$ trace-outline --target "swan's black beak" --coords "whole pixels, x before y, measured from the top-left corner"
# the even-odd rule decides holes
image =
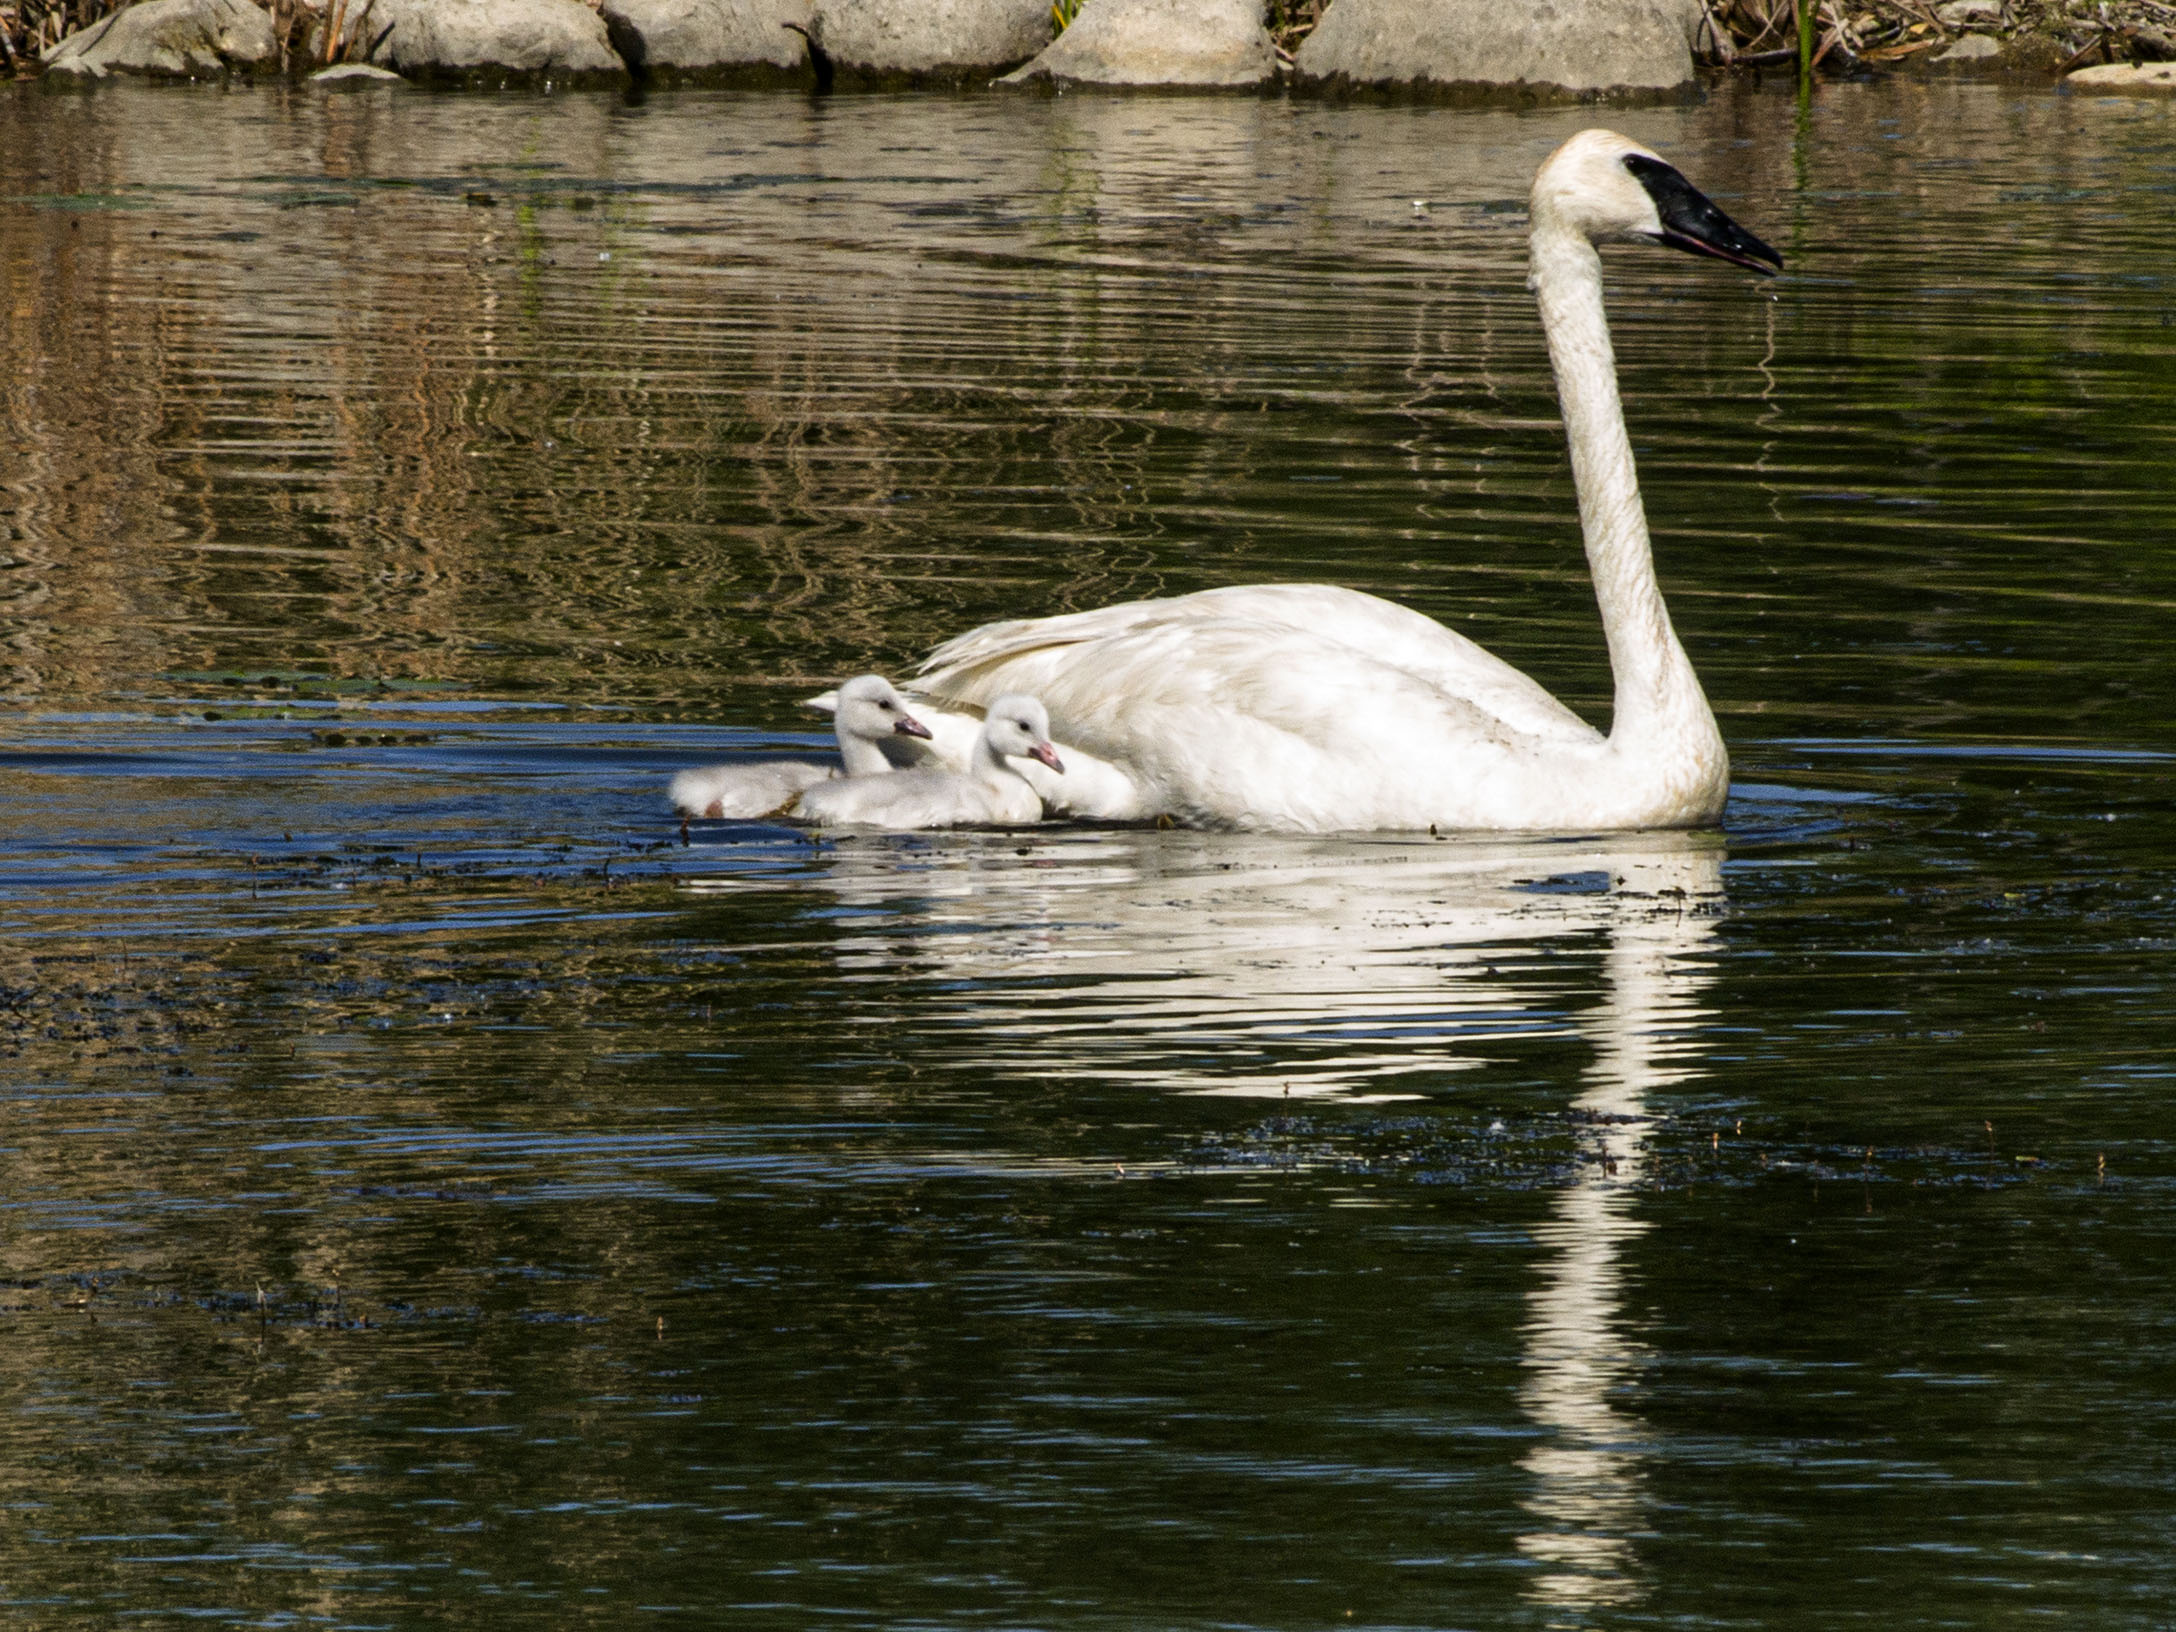
[[[902,714],[893,727],[894,734],[928,740],[932,740],[932,731],[911,715]]]
[[[1715,257],[1770,277],[1781,271],[1783,262],[1779,253],[1729,218],[1677,170],[1661,160],[1642,154],[1628,154],[1622,161],[1627,171],[1638,181],[1654,202],[1661,226],[1658,242],[1687,253]]]
[[[1046,766],[1055,773],[1063,774],[1064,767],[1053,745],[1047,741],[1036,743],[1028,751],[1028,755]]]

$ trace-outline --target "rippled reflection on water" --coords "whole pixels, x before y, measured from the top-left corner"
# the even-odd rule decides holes
[[[1129,829],[810,842],[786,829],[698,824],[683,847],[658,808],[672,767],[812,740],[794,698],[989,615],[1237,580],[1326,575],[1444,614],[1591,709],[1607,690],[1516,228],[1532,162],[1586,115],[1210,100],[347,97],[138,93],[0,102],[14,173],[0,211],[0,610],[9,714],[0,723],[0,1361],[8,1419],[0,1596],[26,1625],[129,1616],[228,1624],[585,1624],[651,1614],[739,1625],[1111,1625],[2156,1624],[2171,1590],[2165,1457],[2169,860],[2169,109],[1980,86],[1825,92],[1803,133],[1766,93],[1609,117],[1669,151],[1792,260],[1772,288],[1670,257],[1612,258],[1620,356],[1667,588],[1738,760],[1724,834],[1543,841],[1270,840]]]

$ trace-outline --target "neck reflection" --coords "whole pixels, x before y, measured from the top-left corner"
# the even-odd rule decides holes
[[[1521,1403],[1546,1436],[1523,1460],[1533,1483],[1524,1503],[1536,1526],[1518,1538],[1519,1549],[1539,1567],[1528,1591],[1558,1625],[1578,1624],[1577,1612],[1631,1602],[1642,1593],[1632,1546],[1643,1508],[1643,1429],[1616,1401],[1639,1361],[1641,1347],[1623,1326],[1624,1252],[1648,1226],[1635,1214],[1650,1096],[1695,1072],[1693,1029],[1706,1013],[1698,1004],[1711,975],[1702,953],[1713,932],[1713,906],[1720,901],[1720,851],[1651,859],[1624,882],[1628,894],[1680,905],[1681,910],[1625,914],[1610,927],[1602,1001],[1581,1023],[1595,1051],[1574,1107],[1592,1118],[1574,1184],[1561,1193],[1537,1236],[1552,1251],[1527,1302]]]

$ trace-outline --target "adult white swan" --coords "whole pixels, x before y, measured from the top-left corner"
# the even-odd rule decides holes
[[[1658,243],[1770,274],[1782,258],[1728,218],[1660,157],[1619,135],[1593,129],[1570,139],[1541,166],[1531,191],[1530,266],[1570,444],[1582,528],[1616,684],[1612,725],[1606,736],[1476,643],[1415,612],[1359,592],[1318,584],[1239,587],[978,628],[937,649],[913,686],[934,703],[972,710],[1012,691],[1041,696],[1071,769],[1062,784],[1027,770],[1050,807],[1083,816],[1306,832],[1377,829],[1589,830],[1700,826],[1720,816],[1729,767],[1717,724],[1661,600],[1617,387],[1596,245],[1616,241]],[[925,707],[940,753],[956,763],[969,744],[972,717]]]

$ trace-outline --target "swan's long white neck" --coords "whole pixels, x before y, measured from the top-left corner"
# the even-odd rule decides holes
[[[1652,552],[1621,402],[1604,306],[1600,256],[1585,234],[1566,224],[1538,221],[1532,232],[1530,285],[1537,296],[1568,437],[1585,548],[1605,630],[1615,686],[1611,746],[1634,748],[1662,739],[1706,739],[1720,753],[1720,736],[1707,701],[1671,623],[1655,576]]]
[[[836,741],[845,773],[849,778],[884,774],[892,768],[878,741],[849,731],[843,722],[836,726]]]
[[[973,779],[993,791],[1004,791],[1012,782],[1026,783],[1026,778],[991,741],[986,732],[976,738],[970,764],[970,774]]]

